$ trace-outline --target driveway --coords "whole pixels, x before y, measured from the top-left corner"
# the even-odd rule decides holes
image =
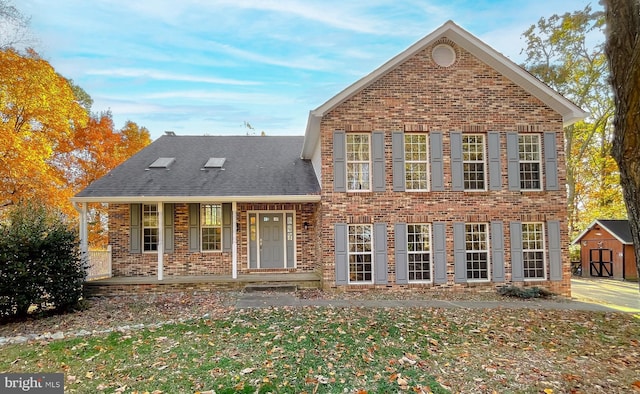
[[[594,303],[606,306],[624,312],[629,312],[640,313],[640,293],[638,283],[629,282],[607,279],[593,279],[571,278],[572,294],[572,298],[580,301]]]

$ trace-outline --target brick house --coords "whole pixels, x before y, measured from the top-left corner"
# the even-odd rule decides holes
[[[172,277],[229,275],[231,279],[277,273],[280,278],[305,272],[317,274],[324,289],[395,288],[439,288],[487,290],[507,284],[543,286],[557,293],[570,295],[563,128],[585,117],[582,110],[453,22],[448,22],[311,112],[304,137],[204,137],[164,136],[74,197],[86,224],[86,202],[109,203],[109,236],[113,251],[113,277],[141,277],[159,281]]]

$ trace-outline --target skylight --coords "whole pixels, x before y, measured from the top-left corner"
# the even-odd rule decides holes
[[[204,164],[204,168],[222,168],[226,160],[226,158],[209,158],[205,165]]]
[[[149,168],[168,168],[175,160],[175,158],[171,157],[161,157],[157,159],[154,162],[149,165]]]

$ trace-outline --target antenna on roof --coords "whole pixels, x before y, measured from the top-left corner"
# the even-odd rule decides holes
[[[176,136],[175,132],[173,131],[165,131],[165,135],[170,136]]]

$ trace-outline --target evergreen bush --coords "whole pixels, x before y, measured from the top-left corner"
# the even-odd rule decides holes
[[[71,308],[81,299],[85,275],[85,268],[80,257],[78,235],[59,213],[48,210],[44,205],[33,202],[20,204],[10,209],[0,221],[0,317],[24,317],[30,312],[38,312],[49,309],[61,311]]]

